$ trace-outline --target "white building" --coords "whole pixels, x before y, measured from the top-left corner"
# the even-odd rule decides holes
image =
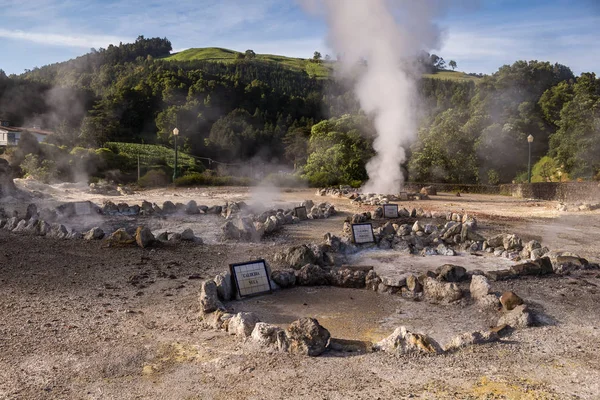
[[[4,120],[0,120],[0,146],[4,147],[9,146],[14,146],[18,145],[20,139],[23,132],[28,132],[36,138],[38,142],[44,141],[52,132],[40,129],[36,125],[32,128],[16,127],[11,127],[9,121]]]

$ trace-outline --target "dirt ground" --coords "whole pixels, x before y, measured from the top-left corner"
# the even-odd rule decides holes
[[[467,348],[452,354],[433,357],[396,357],[379,353],[360,354],[331,352],[316,359],[261,351],[223,332],[200,329],[198,297],[200,282],[228,268],[228,264],[259,258],[270,259],[287,245],[319,241],[326,232],[340,234],[345,216],[359,210],[344,199],[316,197],[313,190],[255,193],[240,188],[197,188],[186,190],[153,190],[110,199],[115,202],[139,203],[144,199],[162,204],[165,200],[211,205],[236,200],[293,204],[305,199],[333,202],[342,213],[333,218],[285,226],[282,232],[258,244],[220,242],[215,221],[177,220],[176,226],[192,227],[198,236],[208,239],[205,245],[183,244],[150,249],[105,247],[102,242],[62,241],[17,235],[0,230],[0,398],[13,399],[314,399],[384,399],[413,398],[436,399],[600,399],[600,271],[581,271],[567,277],[551,276],[493,283],[493,291],[514,290],[541,316],[541,326],[519,331],[501,342]],[[336,338],[377,341],[399,326],[431,335],[443,345],[456,334],[487,328],[497,321],[497,313],[483,313],[468,305],[434,305],[366,291],[334,288],[298,288],[231,304],[237,311],[252,310],[268,321],[284,325],[301,316],[315,316]],[[432,210],[466,212],[477,216],[483,236],[501,232],[515,233],[527,240],[535,238],[553,250],[566,249],[596,262],[600,261],[600,212],[558,213],[556,203],[523,200],[507,197],[462,194],[462,198],[443,193],[429,201],[402,204]],[[101,204],[105,197],[81,193],[78,188],[27,187],[32,183],[17,183],[26,190],[40,190],[52,196],[42,201],[48,205],[83,199]],[[0,206],[22,210],[27,204],[8,201]],[[432,270],[444,262],[430,256]]]

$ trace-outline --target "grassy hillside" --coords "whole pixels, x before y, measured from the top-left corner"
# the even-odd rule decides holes
[[[443,71],[436,72],[432,74],[424,74],[423,76],[425,77],[439,79],[459,81],[476,81],[482,78],[470,75],[463,72],[457,71],[453,71],[445,70]]]
[[[328,63],[324,61],[318,64],[314,63],[307,59],[287,57],[278,55],[264,54],[257,54],[255,59],[262,62],[279,64],[290,69],[298,71],[306,71],[310,76],[314,76],[318,78],[325,78],[329,76],[333,70],[333,62]],[[194,61],[199,60],[229,63],[235,61],[237,56],[240,52],[228,49],[211,47],[209,48],[194,48],[170,55],[164,60],[181,61]],[[424,77],[439,79],[459,81],[476,81],[480,78],[457,71],[442,71],[431,74],[425,74]]]
[[[261,62],[279,64],[290,69],[298,71],[306,71],[310,76],[314,76],[318,78],[325,78],[329,76],[332,70],[331,66],[324,62],[318,64],[302,58],[294,58],[276,55],[266,54],[257,54],[255,60]],[[194,61],[198,60],[222,62],[227,63],[234,62],[239,52],[232,50],[221,48],[194,48],[170,55],[164,60],[179,61]]]

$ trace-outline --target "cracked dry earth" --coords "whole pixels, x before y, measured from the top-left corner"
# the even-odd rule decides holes
[[[491,283],[494,291],[514,290],[545,320],[544,325],[519,331],[497,343],[469,347],[452,354],[430,357],[397,357],[382,353],[346,354],[331,352],[317,358],[265,352],[238,341],[233,335],[199,328],[197,296],[201,280],[226,269],[228,264],[263,257],[270,261],[284,246],[320,240],[325,232],[340,233],[345,216],[367,207],[351,206],[347,200],[315,197],[312,190],[281,193],[281,202],[308,199],[333,202],[342,213],[334,218],[286,226],[282,232],[257,244],[229,243],[168,246],[147,250],[135,248],[106,248],[100,242],[58,241],[37,237],[27,237],[0,231],[0,399],[291,399],[295,398],[326,399],[596,399],[600,398],[600,271],[580,271],[564,277],[554,276]],[[393,331],[390,321],[403,321],[411,331],[427,333],[440,341],[457,333],[487,328],[495,322],[497,314],[482,314],[467,306],[435,306],[386,295],[348,289],[296,288],[291,291],[259,297],[238,305],[264,311],[269,316],[277,315],[281,324],[302,316],[314,316],[337,338],[378,341]],[[600,261],[600,212],[557,214],[553,202],[530,202],[509,197],[441,194],[426,202],[401,204],[429,209],[465,211],[477,215],[484,235],[500,232],[516,233],[526,240],[537,239],[550,248],[573,251],[593,261]],[[181,193],[163,191],[164,201],[176,193],[182,202],[209,191],[214,201],[249,198],[245,189],[195,189]],[[432,270],[439,265],[431,256]]]

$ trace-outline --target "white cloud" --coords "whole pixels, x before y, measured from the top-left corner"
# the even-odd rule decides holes
[[[130,40],[116,37],[114,36],[92,35],[68,35],[44,33],[27,32],[18,30],[11,30],[0,28],[0,37],[9,39],[20,40],[24,40],[36,43],[49,45],[71,47],[86,48],[88,49],[92,47],[106,47],[110,44],[118,45],[121,41],[126,42]]]
[[[459,69],[469,72],[493,73],[503,64],[511,64],[518,60],[535,60],[556,62],[569,66],[576,74],[596,69],[600,63],[600,47],[597,35],[593,34],[600,19],[592,17],[581,17],[559,20],[548,19],[543,21],[537,20],[514,23],[496,24],[457,25],[450,27],[440,53],[446,60],[455,59],[459,65]]]

